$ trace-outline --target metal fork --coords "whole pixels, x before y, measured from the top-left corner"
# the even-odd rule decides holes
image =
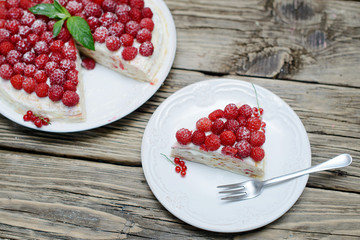
[[[348,154],[342,154],[338,156],[315,166],[302,170],[292,173],[262,181],[254,179],[239,183],[218,186],[218,188],[226,189],[218,193],[222,194],[227,194],[229,195],[220,199],[225,200],[234,201],[243,200],[253,198],[261,194],[265,186],[273,185],[274,184],[298,177],[303,175],[325,170],[344,167],[350,165],[352,161],[352,157]]]

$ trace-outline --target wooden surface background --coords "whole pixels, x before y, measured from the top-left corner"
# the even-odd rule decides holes
[[[57,134],[35,131],[19,126],[0,115],[0,239],[214,239],[360,239],[360,231],[360,110],[360,1],[324,0],[320,1],[274,0],[229,0],[225,1],[205,0],[165,0],[176,22],[178,42],[176,56],[172,70],[161,88],[148,102],[126,117],[107,126],[79,133]],[[311,145],[313,164],[319,163],[341,153],[350,153],[354,159],[352,165],[344,169],[323,172],[311,175],[304,193],[293,207],[281,218],[262,228],[244,233],[223,234],[200,230],[181,221],[169,213],[156,199],[147,185],[141,166],[140,149],[143,132],[150,117],[157,107],[174,92],[192,83],[211,78],[232,78],[252,82],[270,90],[287,102],[299,116],[307,130]]]

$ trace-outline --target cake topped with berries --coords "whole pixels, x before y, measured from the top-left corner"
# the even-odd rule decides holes
[[[265,130],[266,124],[262,121],[263,112],[262,108],[255,107],[251,108],[247,103],[240,106],[233,103],[226,105],[224,109],[218,109],[213,111],[206,117],[201,118],[195,123],[196,130],[192,131],[183,127],[176,132],[177,141],[172,147],[171,155],[178,158],[195,162],[237,173],[248,176],[262,178],[264,174],[264,161],[265,153],[262,147],[265,142]]]

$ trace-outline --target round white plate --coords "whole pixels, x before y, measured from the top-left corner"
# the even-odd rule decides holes
[[[163,0],[153,0],[163,13],[167,23],[166,26],[169,33],[168,46],[162,46],[168,49],[163,65],[156,76],[158,82],[152,86],[150,83],[141,82],[125,77],[116,72],[106,68],[98,64],[94,70],[88,71],[84,69],[83,74],[85,93],[87,118],[85,122],[78,123],[54,122],[49,126],[38,128],[31,122],[24,122],[21,114],[16,112],[4,102],[0,102],[0,113],[9,119],[21,125],[38,130],[50,132],[73,132],[87,130],[105,125],[120,119],[132,112],[146,102],[160,87],[165,80],[171,68],[175,57],[176,45],[176,33],[175,24],[170,11]]]
[[[293,206],[302,193],[309,177],[305,176],[283,183],[269,187],[259,196],[250,200],[235,202],[228,202],[220,200],[217,187],[219,185],[241,182],[248,179],[247,177],[187,161],[187,175],[182,177],[174,171],[174,166],[160,154],[163,153],[170,157],[171,147],[176,140],[175,134],[178,129],[183,128],[194,129],[196,121],[218,108],[223,109],[228,103],[246,103],[252,106],[256,106],[256,98],[253,87],[250,83],[238,80],[224,79],[216,79],[196,83],[188,86],[175,93],[163,102],[154,113],[147,126],[143,137],[141,154],[144,173],[147,181],[154,194],[164,207],[174,215],[185,222],[201,229],[218,232],[240,232],[255,229],[270,223],[280,217]],[[295,112],[282,100],[276,95],[260,86],[256,86],[260,105],[264,110],[263,118],[266,123],[266,141],[264,145],[266,156],[264,180],[266,179],[306,168],[311,166],[311,152],[308,137],[305,129]]]

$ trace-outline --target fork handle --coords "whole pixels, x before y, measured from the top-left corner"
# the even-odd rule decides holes
[[[292,173],[277,177],[269,179],[264,181],[264,185],[268,185],[273,184],[298,177],[303,175],[326,170],[343,167],[350,165],[352,161],[352,157],[348,154],[342,154],[338,156],[324,162],[315,166],[302,170]]]

